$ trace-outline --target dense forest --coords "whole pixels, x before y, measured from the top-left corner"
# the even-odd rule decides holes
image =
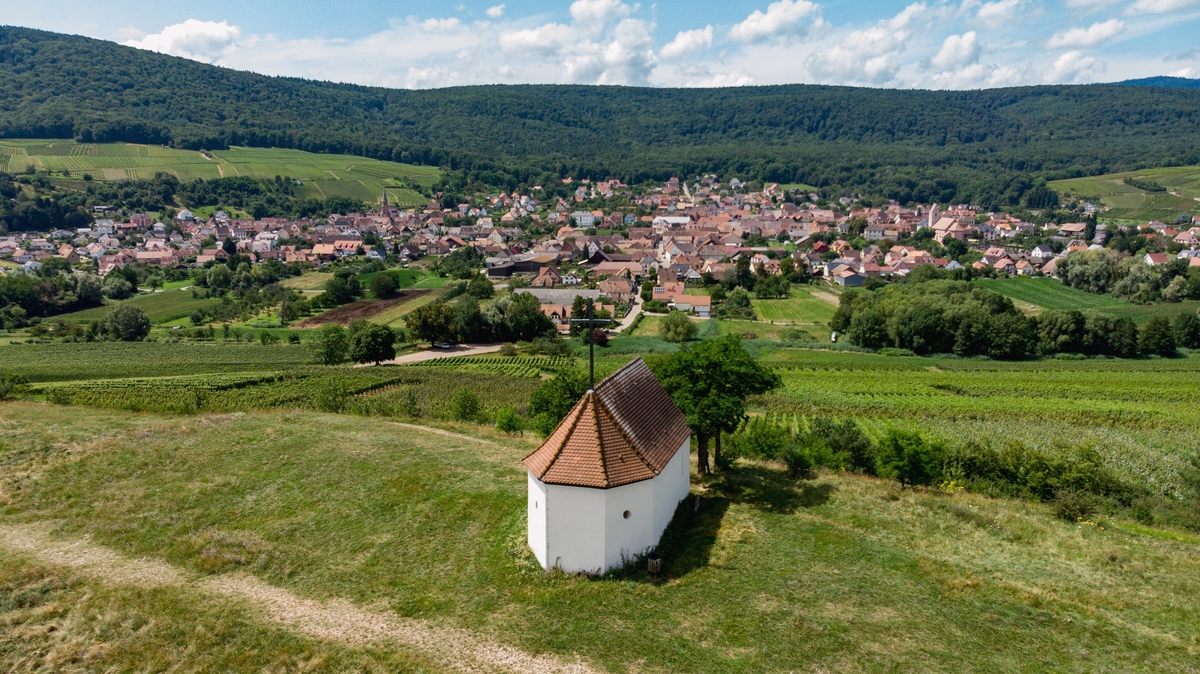
[[[906,91],[803,85],[709,89],[671,89],[598,86],[476,86],[417,91],[374,88],[239,72],[93,39],[20,28],[0,27],[0,137],[73,137],[85,142],[120,141],[166,144],[192,149],[220,149],[232,144],[346,153],[448,168],[453,182],[477,181],[512,188],[552,175],[599,178],[618,177],[630,182],[709,172],[913,201],[968,201],[996,207],[1020,203],[1039,178],[1061,178],[1152,166],[1200,163],[1200,91],[1186,88],[1103,85],[1029,87],[975,91]]]

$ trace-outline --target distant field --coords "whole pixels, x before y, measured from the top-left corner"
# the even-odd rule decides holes
[[[193,298],[190,291],[168,290],[156,293],[139,295],[124,302],[141,308],[153,323],[162,323],[186,317],[196,310],[210,307],[220,303],[220,299],[210,298]],[[55,318],[70,322],[85,322],[102,319],[116,305],[103,306],[63,315]]]
[[[1135,323],[1142,324],[1156,317],[1162,316],[1171,319],[1182,313],[1196,313],[1200,308],[1200,301],[1194,300],[1189,300],[1177,303],[1164,303],[1149,305],[1135,305],[1129,304],[1119,307],[1103,310],[1107,313],[1132,319]]]
[[[1133,306],[1121,300],[1107,296],[1094,294],[1073,288],[1051,278],[1036,278],[1018,277],[1003,279],[981,279],[976,281],[977,285],[1009,297],[1020,303],[1031,304],[1046,310],[1068,310],[1107,309]]]
[[[18,174],[29,166],[56,174],[55,183],[68,187],[88,173],[98,180],[148,179],[158,172],[170,173],[183,180],[244,176],[260,179],[272,179],[276,176],[290,177],[304,183],[296,188],[299,195],[323,199],[334,196],[355,198],[376,205],[386,188],[390,204],[400,207],[423,206],[429,201],[409,186],[434,184],[439,176],[439,169],[342,155],[317,154],[294,150],[238,147],[215,151],[206,156],[200,152],[131,144],[83,144],[68,140],[2,140],[0,144],[0,170]]]
[[[1102,219],[1143,223],[1156,219],[1171,223],[1181,212],[1200,213],[1200,166],[1149,169],[1138,171],[1050,182],[1049,186],[1062,194],[1086,198],[1099,198],[1108,209],[1100,215]],[[1166,192],[1148,192],[1123,183],[1125,177],[1155,182],[1166,188]]]
[[[788,299],[752,300],[751,304],[760,320],[796,323],[826,323],[832,318],[837,308],[830,303],[815,297],[807,291],[793,288]]]

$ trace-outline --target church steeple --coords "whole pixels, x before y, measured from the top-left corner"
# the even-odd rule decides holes
[[[382,199],[381,214],[385,217],[390,216],[390,212],[388,204],[386,188],[383,190]]]

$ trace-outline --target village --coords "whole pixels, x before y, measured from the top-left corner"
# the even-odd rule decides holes
[[[384,264],[425,267],[461,249],[469,249],[492,282],[528,288],[562,332],[568,329],[574,295],[605,300],[604,308],[625,315],[641,295],[647,310],[677,309],[705,319],[715,312],[711,296],[687,292],[688,286],[711,286],[737,274],[739,264],[757,276],[824,282],[835,288],[877,284],[900,278],[924,264],[951,271],[970,267],[972,276],[1055,276],[1060,261],[1074,251],[1101,249],[1113,227],[1136,232],[1157,244],[1142,259],[1150,267],[1186,258],[1189,266],[1200,266],[1200,215],[1181,225],[1153,221],[1139,227],[1073,222],[1035,224],[1006,213],[987,212],[969,205],[865,206],[853,198],[823,199],[816,193],[770,184],[752,192],[735,177],[726,184],[709,175],[690,184],[676,179],[636,190],[617,181],[562,181],[575,187],[573,200],[558,198],[546,202],[518,193],[481,196],[456,208],[398,209],[388,205],[386,190],[377,208],[364,213],[334,214],[325,219],[236,219],[219,210],[204,219],[183,208],[165,223],[148,213],[119,214],[101,205],[90,227],[46,232],[14,232],[0,238],[0,259],[14,263],[0,272],[36,274],[51,257],[102,277],[127,266],[169,280],[186,279],[191,270],[210,267],[234,255],[252,264],[274,260],[295,270],[324,269],[340,260],[376,260]],[[584,210],[579,205],[616,202],[625,206]],[[1091,215],[1096,207],[1083,203],[1078,212]]]

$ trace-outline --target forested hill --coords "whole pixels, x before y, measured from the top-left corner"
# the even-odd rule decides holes
[[[671,89],[580,86],[480,86],[418,91],[385,89],[264,76],[220,68],[98,40],[20,28],[0,27],[0,135],[7,137],[74,137],[84,141],[131,141],[213,149],[233,144],[333,151],[465,169],[456,180],[479,179],[502,186],[544,180],[550,175],[615,176],[634,181],[707,171],[773,181],[805,183],[907,200],[967,201],[997,205],[1018,201],[1039,177],[1065,177],[1160,165],[1200,163],[1200,90],[1105,85],[1032,87],[966,92],[905,91],[801,85],[712,89]]]

